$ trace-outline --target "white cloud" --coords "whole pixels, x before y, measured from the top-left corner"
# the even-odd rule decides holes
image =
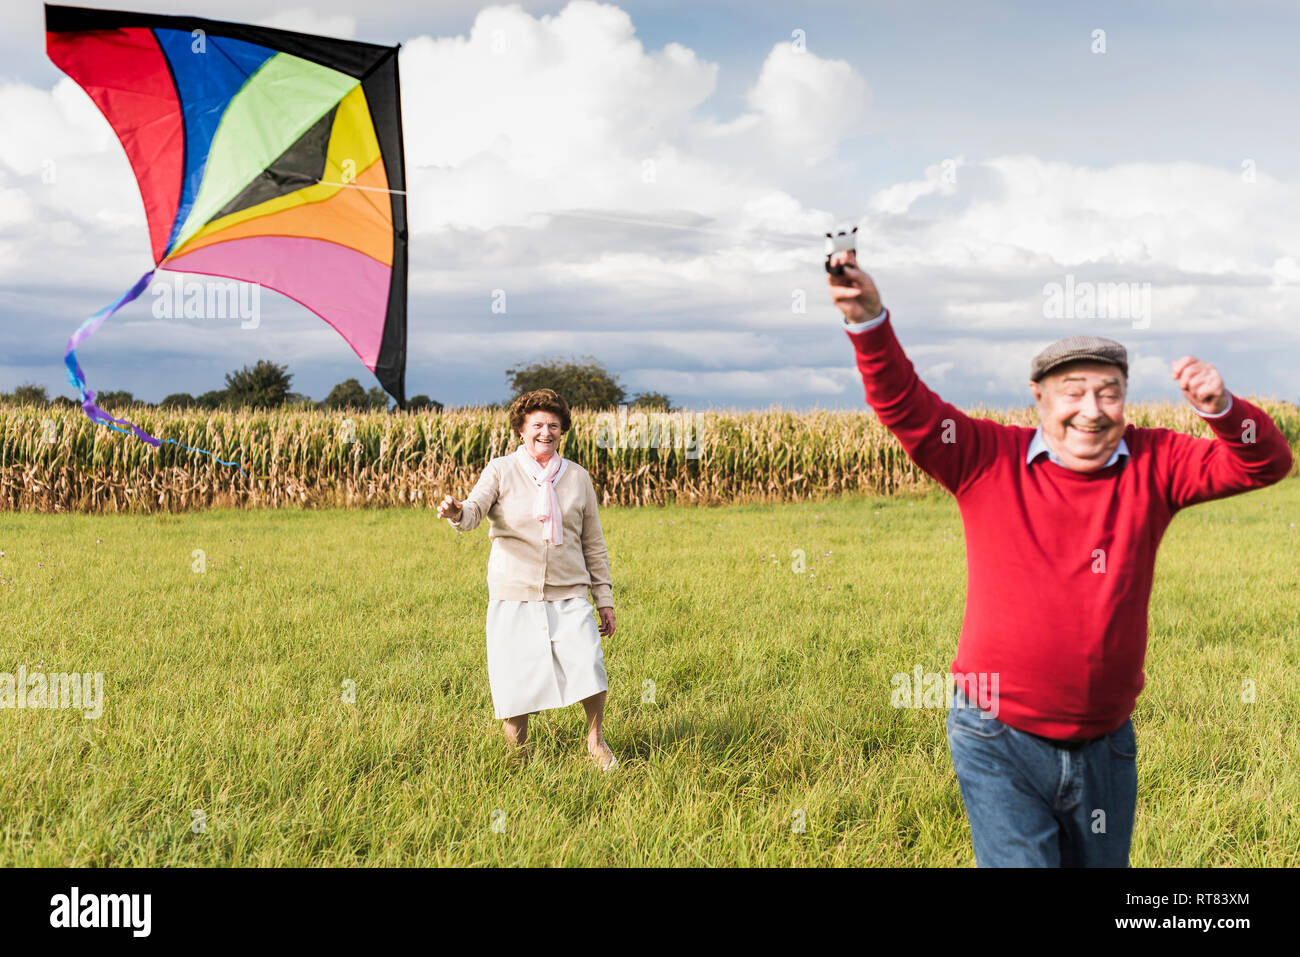
[[[1264,275],[1289,241],[1290,223],[1300,211],[1300,190],[1261,174],[1255,183],[1244,182],[1238,172],[1189,162],[1123,164],[1097,170],[1022,155],[995,157],[978,164],[963,163],[953,184],[940,183],[938,166],[929,168],[925,180],[895,185],[872,196],[871,211],[932,223],[932,229],[921,236],[931,242],[897,251],[899,258],[921,252],[942,253],[945,261],[958,266],[982,264],[996,267],[1040,260],[1063,266],[1104,262],[1162,268],[1209,275]],[[939,195],[947,201],[939,218],[931,220],[927,201]]]
[[[717,66],[699,61],[691,51],[674,44],[657,53],[645,53],[627,14],[617,8],[578,0],[556,15],[533,18],[518,8],[492,7],[479,13],[469,37],[415,38],[404,46],[402,54],[408,151],[415,167],[456,167],[483,153],[499,155],[522,167],[536,163],[535,174],[548,175],[598,162],[609,147],[638,156],[673,136],[696,106],[713,92]]]
[[[294,8],[280,11],[256,21],[259,25],[273,28],[345,39],[355,38],[357,24],[355,15],[345,13],[326,14],[307,8]]]
[[[615,6],[576,0],[554,14],[534,16],[518,6],[484,8],[465,36],[412,38],[401,53],[410,210],[413,365],[451,352],[499,381],[502,354],[603,351],[635,389],[761,402],[769,391],[855,403],[862,396],[850,359],[835,367],[836,315],[825,297],[819,236],[834,220],[814,202],[825,179],[854,176],[840,158],[845,141],[867,130],[873,107],[867,81],[848,64],[777,44],[752,69],[742,114],[731,119],[709,113],[721,68],[679,43],[646,50],[629,15]],[[1271,350],[1296,343],[1300,272],[1292,236],[1300,211],[1300,186],[1261,173],[1248,184],[1238,169],[1187,162],[1137,162],[1094,168],[1028,155],[955,157],[934,162],[919,179],[890,184],[866,198],[858,248],[896,313],[901,338],[922,371],[953,394],[1024,397],[1029,357],[1045,343],[1076,331],[1093,331],[1174,355],[1192,349],[1156,341],[1195,335]],[[138,189],[117,139],[84,92],[66,77],[46,91],[21,83],[0,84],[0,127],[21,133],[0,139],[0,281],[59,288],[78,275],[77,296],[110,298],[147,266],[148,242]],[[1044,317],[1042,287],[1069,274],[1090,281],[1151,282],[1154,296],[1149,330],[1115,322],[1056,324]],[[357,15],[337,4],[325,12],[289,11],[262,22],[301,31],[355,35]],[[490,291],[501,286],[511,295],[508,321],[487,312]],[[807,294],[805,315],[790,308],[800,290]],[[295,328],[325,329],[304,315]],[[293,331],[268,342],[286,350]],[[182,350],[184,334],[159,339]],[[310,347],[327,351],[328,329]]]
[[[839,142],[865,132],[870,92],[863,78],[845,61],[824,59],[786,43],[778,43],[770,52],[755,83],[748,93],[748,102],[753,111],[709,131],[711,136],[754,135],[750,142],[757,146],[766,142],[794,155],[802,165],[812,166],[834,156]]]
[[[1280,257],[1274,261],[1272,270],[1276,284],[1300,284],[1300,264],[1294,256],[1287,255]]]
[[[37,214],[37,207],[25,191],[15,188],[0,188],[0,229],[15,225],[29,223]]]
[[[618,7],[576,0],[554,15],[534,18],[518,8],[491,7],[481,12],[468,36],[413,39],[403,49],[405,133],[413,196],[412,228],[422,231],[456,225],[485,229],[504,224],[522,224],[539,212],[580,209],[660,215],[681,211],[724,219],[732,227],[824,230],[829,217],[777,187],[763,170],[803,170],[834,155],[838,142],[860,132],[868,96],[865,82],[846,63],[792,51],[788,43],[772,49],[748,97],[752,111],[731,123],[719,123],[701,111],[715,89],[719,68],[678,43],[648,52],[637,37],[630,17]]]
[[[1129,377],[1130,389],[1136,387],[1148,392],[1165,392],[1170,399],[1181,392],[1172,378],[1171,362],[1158,355],[1130,354]]]

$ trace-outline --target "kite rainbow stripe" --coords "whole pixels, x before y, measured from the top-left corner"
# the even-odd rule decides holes
[[[144,202],[155,267],[243,280],[269,287],[301,303],[335,329],[400,406],[405,404],[407,227],[397,48],[204,19],[46,5],[47,50],[50,59],[86,91],[110,123],[130,160]],[[75,356],[75,348],[118,309],[144,292],[152,269],[116,303],[87,320],[68,342],[68,375],[92,418],[130,425],[97,409]]]

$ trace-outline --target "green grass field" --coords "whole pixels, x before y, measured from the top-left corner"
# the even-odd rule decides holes
[[[0,709],[0,865],[973,865],[973,853],[944,734],[944,711],[891,708],[892,673],[947,670],[957,644],[965,587],[962,530],[953,500],[937,495],[773,506],[602,510],[615,584],[619,632],[604,642],[611,683],[606,734],[622,765],[604,776],[586,759],[580,705],[532,719],[533,759],[513,758],[492,715],[484,654],[486,528],[459,535],[426,511],[217,511],[175,516],[0,515],[0,597],[5,633],[0,670],[104,672],[104,712],[97,721],[70,710]],[[1187,510],[1174,520],[1160,553],[1152,605],[1148,684],[1136,711],[1140,783],[1133,865],[1300,866],[1300,478],[1269,489]],[[806,551],[808,573],[792,572],[792,549]],[[206,552],[206,572],[194,572],[196,548]],[[344,702],[344,682],[355,682],[355,704]]]

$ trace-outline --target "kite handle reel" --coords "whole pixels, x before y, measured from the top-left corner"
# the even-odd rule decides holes
[[[855,226],[850,230],[841,229],[836,233],[826,232],[826,255],[825,268],[827,272],[835,276],[842,276],[844,272],[842,265],[831,267],[831,258],[834,253],[846,251],[856,252],[856,233],[859,228]]]

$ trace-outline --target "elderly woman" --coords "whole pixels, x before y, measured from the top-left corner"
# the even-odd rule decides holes
[[[588,472],[558,454],[560,438],[572,425],[566,401],[549,388],[520,395],[509,408],[509,425],[522,441],[514,453],[491,459],[464,503],[448,495],[438,507],[438,515],[459,530],[472,530],[487,515],[491,545],[487,574],[489,597],[486,626],[488,672],[496,718],[502,719],[507,740],[518,747],[526,744],[529,714],[582,702],[587,715],[587,750],[602,770],[610,770],[618,763],[602,736],[602,719],[608,685],[600,636],[613,636],[615,624],[608,556],[599,520],[595,490]],[[598,632],[586,594],[589,588],[601,622]]]

